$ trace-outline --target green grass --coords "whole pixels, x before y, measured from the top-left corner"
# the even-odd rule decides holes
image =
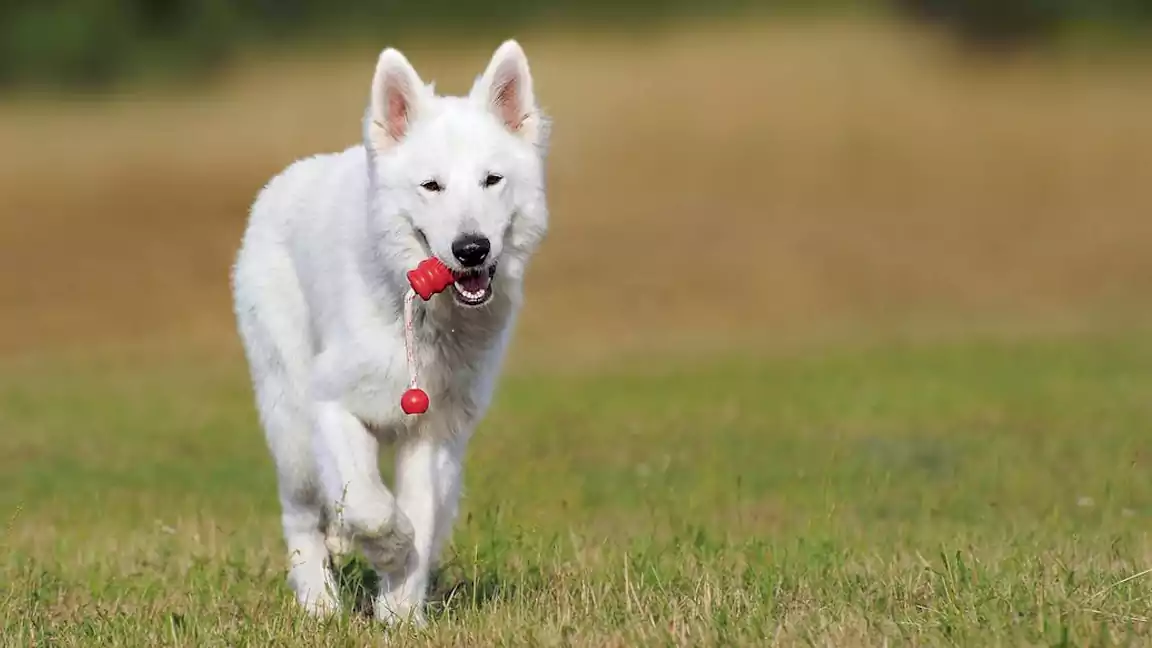
[[[1139,645],[1152,643],[1152,541],[1152,335],[1015,342],[974,342],[717,360],[712,365],[659,362],[580,375],[509,375],[469,454],[465,509],[432,597],[432,625],[410,641],[438,645],[1016,645]],[[384,645],[387,633],[357,614],[318,623],[296,614],[287,590],[271,468],[255,420],[242,364],[188,358],[133,366],[13,364],[0,371],[0,515],[11,517],[0,539],[0,639],[12,646],[105,646]],[[349,598],[369,582],[355,562],[347,566]]]

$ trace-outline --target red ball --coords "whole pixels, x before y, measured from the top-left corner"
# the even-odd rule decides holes
[[[426,392],[418,388],[412,388],[404,392],[401,401],[402,410],[408,415],[426,413],[430,403],[430,399]]]

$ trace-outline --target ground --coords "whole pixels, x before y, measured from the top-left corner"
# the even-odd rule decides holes
[[[465,508],[436,586],[431,627],[403,643],[441,645],[1078,645],[1151,644],[1152,328],[1149,324],[1152,111],[1147,61],[1021,60],[989,68],[960,65],[938,47],[882,25],[698,25],[644,38],[526,35],[541,96],[557,120],[551,183],[555,227],[531,273],[527,307],[507,375],[468,457]],[[297,615],[286,586],[274,486],[231,321],[226,277],[250,199],[269,175],[294,157],[354,141],[372,52],[351,46],[347,52],[272,62],[255,56],[214,88],[135,95],[110,103],[21,101],[0,105],[0,136],[10,154],[0,161],[0,351],[0,583],[0,623],[4,645],[384,645],[386,634],[358,613],[322,624]],[[463,90],[495,43],[453,50],[413,49],[413,64],[448,90]],[[373,585],[356,561],[344,566],[345,596],[354,603]]]
[[[1145,431],[1152,412],[1152,344],[1140,339],[1064,339],[866,349],[569,375],[522,375],[509,379],[470,454],[464,512],[433,599],[435,621],[419,641],[440,645],[734,645],[759,645],[768,636],[788,644],[859,645],[906,644],[1022,645],[1148,642],[1152,551],[1146,524],[1152,505],[1152,442]],[[257,432],[240,366],[175,359],[153,369],[30,372],[2,383],[10,430],[0,453],[0,502],[12,515],[5,537],[3,620],[11,645],[315,645],[317,632],[327,645],[380,645],[383,634],[358,616],[321,625],[299,618],[284,583],[273,475]],[[354,600],[362,571],[352,563],[346,594]]]

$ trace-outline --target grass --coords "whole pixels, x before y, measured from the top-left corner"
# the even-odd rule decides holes
[[[1151,481],[1152,346],[1144,335],[857,348],[688,363],[668,361],[563,375],[523,372],[510,376],[471,450],[464,511],[433,596],[434,622],[424,634],[403,637],[413,645],[808,645],[1129,645],[1149,642]],[[285,585],[272,472],[252,411],[242,365],[186,359],[149,366],[10,367],[0,372],[6,433],[0,440],[0,504],[11,519],[2,538],[0,620],[7,645],[383,645],[387,633],[359,614],[319,623],[297,615]],[[348,596],[369,585],[358,562],[346,566]]]

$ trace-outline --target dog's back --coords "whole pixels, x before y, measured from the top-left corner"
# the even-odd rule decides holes
[[[298,365],[312,356],[314,294],[324,294],[324,288],[315,284],[329,274],[315,266],[331,266],[339,261],[349,224],[366,210],[366,175],[364,149],[358,145],[339,153],[316,155],[293,163],[272,179],[259,193],[252,206],[249,219],[233,272],[234,304],[242,338],[254,361],[263,362],[262,356],[273,354],[281,356],[279,363]]]

